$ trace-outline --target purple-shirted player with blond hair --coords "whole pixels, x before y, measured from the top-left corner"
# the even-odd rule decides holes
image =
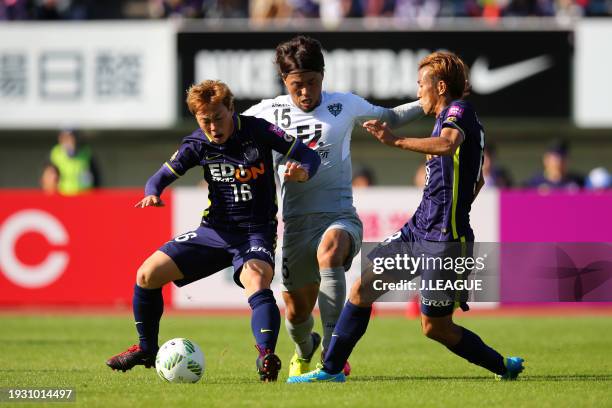
[[[383,144],[427,155],[426,170],[427,174],[422,201],[413,216],[404,226],[368,255],[371,260],[388,250],[388,244],[397,243],[418,256],[438,257],[450,254],[455,257],[467,257],[475,238],[468,218],[472,204],[483,184],[482,171],[484,144],[484,131],[472,106],[463,99],[468,89],[468,68],[458,56],[449,52],[434,52],[420,61],[418,75],[418,97],[425,114],[435,116],[436,122],[430,138],[397,138],[385,123],[377,120],[366,121],[363,126]],[[516,357],[505,358],[495,350],[484,343],[478,335],[454,322],[453,315],[456,305],[468,311],[467,304],[460,301],[459,293],[451,291],[440,300],[427,284],[421,287],[421,323],[423,332],[427,337],[440,343],[453,353],[496,374],[499,379],[515,379],[523,369],[523,359]],[[349,299],[343,309],[321,368],[302,375],[288,378],[289,383],[316,382],[344,382],[343,366],[357,343],[366,331],[374,301],[383,294],[370,285],[370,275],[367,268],[358,281],[353,285]],[[419,271],[422,282],[432,282],[435,276],[441,276],[437,271],[423,267]],[[447,280],[456,278],[452,269],[450,275],[443,275]]]
[[[233,96],[227,85],[219,81],[208,80],[189,88],[186,101],[200,128],[184,139],[178,150],[148,181],[145,188],[145,197],[135,205],[139,208],[164,205],[160,198],[162,190],[193,167],[200,166],[204,167],[204,178],[209,186],[209,206],[204,212],[201,224],[196,230],[185,233],[168,242],[146,259],[138,270],[134,289],[133,308],[140,343],[107,360],[107,365],[116,370],[127,371],[136,365],[153,366],[158,347],[159,324],[163,311],[162,286],[172,281],[180,287],[211,275],[230,266],[234,267],[234,282],[245,290],[252,313],[251,325],[258,351],[257,368],[261,381],[276,381],[281,365],[275,351],[280,325],[280,313],[270,286],[273,276],[277,221],[276,189],[272,157],[273,150],[291,160],[284,174],[285,182],[305,182],[315,174],[320,164],[319,156],[295,138],[262,119],[239,115],[234,112]]]

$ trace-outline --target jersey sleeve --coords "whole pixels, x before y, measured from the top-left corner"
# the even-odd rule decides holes
[[[290,157],[292,152],[298,142],[298,139],[288,134],[279,127],[262,119],[255,119],[258,130],[257,140],[264,145],[281,154],[286,158]]]
[[[469,121],[472,120],[470,110],[465,107],[455,103],[451,103],[450,107],[448,109],[445,117],[442,123],[442,128],[451,127],[457,129],[462,135],[464,141],[466,137],[466,130],[468,127]]]
[[[363,98],[357,95],[353,94],[347,94],[350,95],[347,99],[349,106],[354,118],[357,122],[362,123],[368,120],[373,119],[381,119],[386,109],[380,106],[374,105],[369,102]]]
[[[199,165],[203,156],[203,148],[201,144],[195,141],[185,141],[180,145],[178,150],[173,154],[169,160],[164,163],[164,166],[168,168],[172,173],[179,177],[183,175],[191,168]]]
[[[257,119],[260,130],[258,138],[262,143],[283,156],[281,160],[288,159],[293,159],[301,163],[308,173],[310,178],[316,174],[321,161],[319,155],[313,150],[309,148],[296,138],[286,133],[279,127],[261,119]]]
[[[247,116],[253,116],[257,117],[261,115],[265,108],[265,104],[263,100],[262,101],[252,106],[242,113],[242,115]]]
[[[145,186],[145,196],[151,195],[160,196],[165,188],[181,176],[190,168],[200,163],[200,156],[198,152],[198,144],[194,142],[188,142],[182,144],[169,160],[165,162],[155,174],[149,178]]]

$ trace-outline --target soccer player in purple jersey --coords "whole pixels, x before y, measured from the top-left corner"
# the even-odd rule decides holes
[[[270,286],[273,276],[277,222],[276,190],[272,158],[273,150],[292,160],[284,174],[285,181],[305,182],[315,174],[320,164],[319,156],[295,138],[262,119],[239,115],[234,112],[233,96],[228,86],[219,81],[208,80],[189,88],[186,102],[200,127],[184,139],[178,150],[148,181],[145,188],[145,197],[135,205],[139,208],[164,205],[160,198],[162,190],[194,166],[204,167],[204,177],[209,186],[209,207],[205,210],[201,224],[196,230],[185,233],[168,242],[146,259],[137,272],[133,301],[133,310],[140,343],[109,359],[106,363],[112,369],[126,371],[137,365],[153,366],[158,347],[159,324],[163,311],[162,286],[172,281],[180,287],[213,274],[229,266],[234,266],[234,282],[245,290],[252,312],[251,325],[258,351],[257,368],[261,381],[275,381],[281,366],[280,360],[274,353],[280,326],[280,313]]]
[[[436,116],[436,122],[431,138],[397,138],[385,124],[375,120],[364,123],[364,127],[380,141],[390,146],[427,155],[427,176],[422,200],[416,212],[402,229],[387,239],[386,243],[403,243],[411,245],[414,254],[421,255],[423,249],[434,248],[426,254],[436,254],[436,247],[444,243],[447,248],[454,247],[468,248],[475,238],[469,222],[471,205],[483,184],[482,169],[484,142],[484,131],[471,105],[462,99],[468,90],[468,69],[459,57],[449,52],[436,52],[424,58],[419,64],[418,81],[418,95],[425,114]],[[501,379],[515,379],[523,369],[523,359],[516,357],[506,358],[484,343],[478,335],[454,323],[453,319],[455,293],[445,300],[432,300],[428,291],[421,290],[421,315],[422,331],[427,337],[440,343],[459,356],[494,373]],[[363,275],[352,287],[350,296],[340,316],[322,367],[303,375],[288,378],[290,383],[327,381],[336,382],[346,381],[341,369],[356,344],[365,332],[370,318],[372,304],[382,293],[375,294],[367,283],[369,276]],[[420,270],[422,280],[431,279],[426,270]],[[371,259],[372,253],[385,250],[383,244],[367,256]],[[467,304],[461,303],[462,309],[467,310]]]

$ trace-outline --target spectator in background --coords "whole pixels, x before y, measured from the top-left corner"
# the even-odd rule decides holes
[[[318,18],[320,15],[320,6],[319,1],[311,0],[288,0],[288,3],[292,10],[292,18]]]
[[[34,7],[33,11],[35,19],[40,20],[45,20],[50,21],[57,20],[61,20],[65,18],[65,14],[68,10],[70,6],[70,0],[37,0]]]
[[[150,12],[151,16],[155,18],[198,18],[202,17],[203,0],[152,0],[149,2]]]
[[[23,20],[29,18],[28,9],[28,0],[0,0],[0,20]]]
[[[44,166],[40,180],[40,186],[44,193],[48,195],[52,195],[58,193],[59,177],[59,171],[57,167],[50,163],[48,163]]]
[[[605,167],[597,167],[590,171],[585,181],[585,187],[592,190],[601,190],[608,189],[612,187],[612,176]]]
[[[202,7],[202,14],[204,18],[248,18],[248,0],[204,0]]]
[[[84,146],[80,145],[75,131],[70,129],[65,129],[60,132],[58,138],[58,144],[52,148],[50,155],[50,163],[55,166],[59,172],[58,192],[63,195],[75,195],[96,188],[100,186],[100,180],[98,171],[91,150],[88,146]]]
[[[484,150],[484,158],[482,171],[485,182],[485,187],[506,188],[512,187],[512,179],[508,171],[504,168],[496,164],[496,146],[491,143],[486,143]]]
[[[575,190],[584,186],[584,178],[576,174],[568,172],[568,162],[569,146],[566,140],[555,140],[548,148],[543,157],[543,172],[534,176],[526,182],[526,187],[531,188],[536,188],[540,190],[563,189]]]
[[[441,9],[441,4],[440,0],[397,0],[395,3],[394,12],[394,16],[399,19],[419,22],[418,23],[422,26],[430,27],[434,25],[436,19],[440,13]]]
[[[553,16],[555,11],[552,0],[512,0],[503,11],[503,15],[507,17],[545,16]]]
[[[253,22],[258,23],[264,23],[269,20],[274,19],[286,19],[291,17],[292,11],[290,6],[286,0],[250,0],[249,4],[250,10],[250,17]]]
[[[356,166],[353,171],[352,178],[352,187],[367,187],[375,185],[375,179],[373,170],[366,166]]]

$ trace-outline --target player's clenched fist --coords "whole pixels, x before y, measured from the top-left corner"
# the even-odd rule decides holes
[[[295,162],[288,162],[286,165],[284,176],[285,181],[304,182],[308,180],[308,172],[299,164]]]
[[[137,208],[144,208],[149,206],[162,207],[165,205],[162,200],[158,196],[152,195],[148,195],[138,202],[135,206]]]

